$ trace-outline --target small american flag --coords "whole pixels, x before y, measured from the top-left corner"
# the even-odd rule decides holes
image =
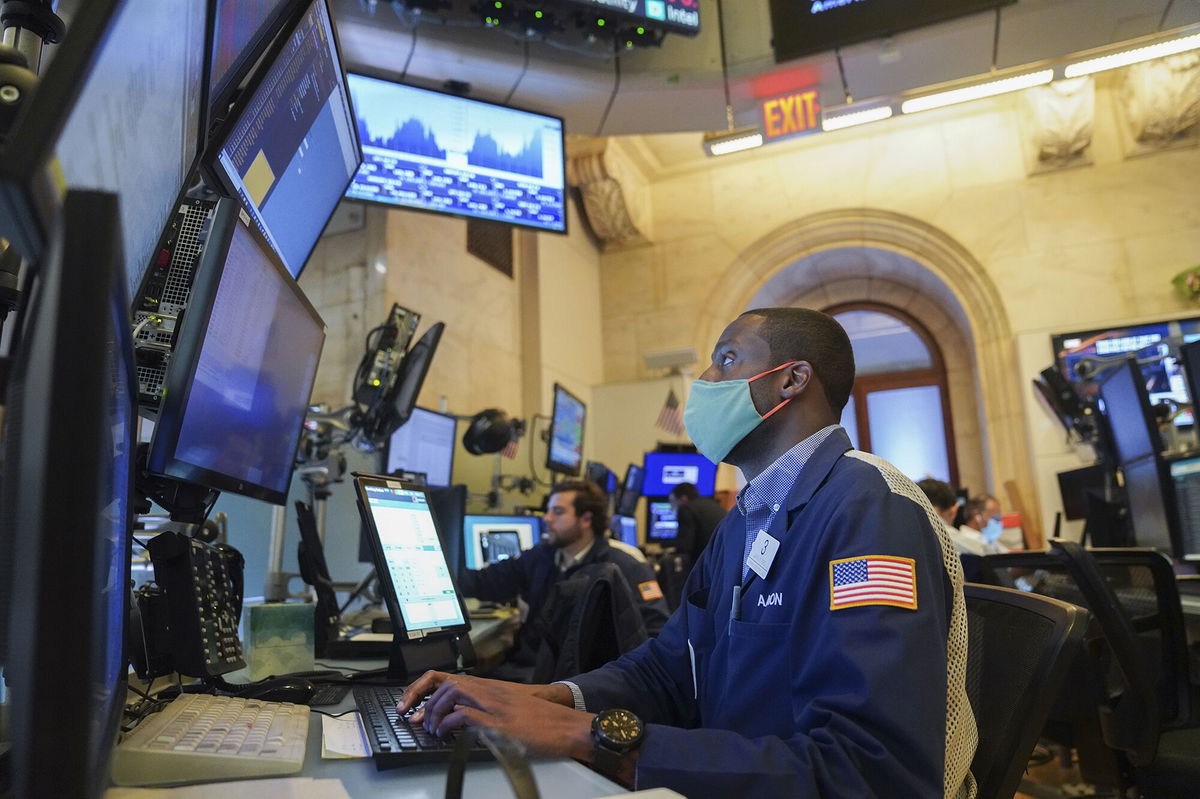
[[[683,434],[685,427],[679,401],[673,389],[670,389],[667,397],[656,421],[655,426],[677,436]]]
[[[863,556],[830,562],[830,609],[834,610],[865,605],[887,605],[912,609],[917,609],[917,598],[915,578],[915,561],[909,558],[886,556]]]
[[[510,439],[508,443],[501,452],[504,457],[510,459],[516,459],[518,452],[520,438],[516,435],[513,435]]]

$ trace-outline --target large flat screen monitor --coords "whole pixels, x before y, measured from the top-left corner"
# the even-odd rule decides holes
[[[636,518],[632,516],[618,515],[612,517],[611,529],[616,539],[630,546],[638,547],[638,527]]]
[[[1171,553],[1175,552],[1171,530],[1174,525],[1172,496],[1165,464],[1157,455],[1149,455],[1121,466],[1130,523],[1134,536],[1134,546],[1153,547]]]
[[[642,494],[649,496],[667,496],[675,486],[681,483],[690,483],[696,486],[700,496],[712,496],[715,491],[716,465],[699,453],[675,453],[647,452],[644,457],[644,475]]]
[[[355,479],[360,510],[367,526],[384,599],[393,622],[396,635],[411,640],[466,632],[470,627],[464,603],[456,588],[441,542],[427,493],[422,487],[396,480],[359,474]]]
[[[564,137],[561,119],[352,73],[349,78],[364,161],[345,196],[349,198],[382,203],[390,206],[440,212],[505,222],[555,232],[566,232]]]
[[[636,464],[629,464],[626,471],[620,490],[620,494],[616,506],[616,514],[624,516],[634,516],[637,503],[642,495],[642,490],[645,473],[643,467]]]
[[[108,783],[108,764],[127,698],[125,637],[129,592],[131,548],[130,492],[135,435],[133,366],[116,199],[110,194],[69,192],[60,216],[54,223],[39,273],[28,288],[29,303],[8,383],[0,526],[0,661],[7,690],[4,732],[6,796],[57,796],[99,799]]]
[[[777,63],[872,39],[879,38],[961,16],[1011,4],[1017,0],[855,0],[770,0],[773,46]]]
[[[583,451],[586,416],[586,405],[561,385],[556,383],[554,387],[554,399],[553,412],[549,434],[549,441],[546,465],[551,471],[568,475],[579,476],[583,462]]]
[[[450,486],[456,440],[456,420],[454,416],[416,407],[407,422],[396,429],[389,438],[385,456],[386,472],[390,474],[399,471],[423,473],[428,486]]]
[[[666,497],[648,497],[647,508],[647,542],[673,546],[678,536],[678,521],[676,513]]]
[[[1183,559],[1193,561],[1200,560],[1200,458],[1189,458],[1169,462],[1169,471],[1174,497],[1174,506],[1179,529],[1178,541],[1179,549],[1175,554]]]
[[[306,0],[215,0],[208,85],[209,104],[217,116],[221,115],[236,89],[291,14],[291,10]]]
[[[1134,358],[1129,358],[1108,372],[1100,382],[1099,391],[1119,463],[1126,463],[1163,450],[1163,442],[1151,410],[1142,373]]]
[[[0,206],[0,231],[15,241],[24,256],[37,260],[39,227],[56,213],[57,191],[45,191],[40,175],[54,155],[67,188],[104,190],[120,195],[124,279],[130,296],[136,290],[174,205],[196,162],[199,149],[205,77],[208,0],[123,0],[98,0],[82,4],[69,24],[66,38],[54,58],[4,151],[4,172],[14,172],[14,191],[28,191],[28,205]]]
[[[341,58],[326,0],[312,0],[299,20],[281,34],[262,68],[231,115],[232,122],[217,138],[216,151],[204,159],[221,185],[240,200],[294,277],[298,276],[361,160]]]
[[[296,452],[325,336],[324,323],[262,236],[235,211],[219,215],[197,269],[191,302],[181,323],[148,461],[150,472],[283,505],[286,501]]]
[[[1089,379],[1132,355],[1138,358],[1151,405],[1165,400],[1180,404],[1191,401],[1187,380],[1179,360],[1179,349],[1184,344],[1200,340],[1200,316],[1179,319],[1058,334],[1050,337],[1056,364],[1064,377],[1074,383],[1079,391],[1086,395],[1095,391],[1095,383]],[[1192,413],[1182,413],[1175,420],[1178,426],[1193,424]]]
[[[519,556],[520,552],[532,548],[540,539],[541,521],[536,516],[475,515],[468,514],[463,519],[465,564],[468,569],[479,569],[502,560]]]

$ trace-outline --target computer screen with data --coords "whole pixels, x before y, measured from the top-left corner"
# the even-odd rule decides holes
[[[278,504],[286,502],[296,452],[326,332],[322,320],[255,227],[234,219],[216,222],[197,270],[193,299],[181,327],[148,460],[149,471],[217,489],[242,494]]]
[[[624,543],[634,547],[638,546],[638,528],[636,518],[632,516],[615,515],[612,520],[611,527],[615,538]]]
[[[660,498],[648,500],[647,507],[647,542],[673,544],[678,535],[678,522],[676,513],[668,500]]]
[[[531,516],[478,515],[467,514],[464,518],[463,530],[467,569],[479,569],[508,557],[519,556],[520,552],[531,548],[540,540],[541,528],[541,518]]]
[[[340,56],[326,0],[314,0],[297,24],[279,37],[267,67],[261,70],[232,115],[233,122],[218,138],[216,154],[205,158],[221,184],[243,204],[294,277],[299,274],[361,160]]]
[[[106,190],[119,194],[127,294],[133,295],[153,254],[155,246],[198,155],[203,102],[207,0],[127,0],[120,7],[54,149],[68,187]]]
[[[549,442],[546,464],[551,471],[574,476],[579,475],[583,464],[584,435],[586,419],[586,405],[560,384],[555,384],[553,412],[549,435]]]
[[[675,486],[681,483],[689,483],[695,485],[700,495],[709,497],[715,492],[716,466],[704,456],[697,453],[681,453],[649,452],[644,455],[644,467],[645,471],[641,493],[647,496],[667,496]]]
[[[424,489],[399,481],[360,475],[355,480],[361,509],[371,535],[377,572],[384,585],[383,594],[394,623],[402,626],[405,636],[411,640],[439,633],[450,633],[469,629],[465,608],[457,591],[441,543],[427,493]]]
[[[386,453],[386,472],[390,474],[398,471],[415,472],[425,474],[427,486],[450,486],[455,446],[456,417],[415,406],[408,421],[396,429],[389,438]]]
[[[215,0],[209,76],[209,104],[220,114],[222,110],[220,106],[228,102],[232,93],[285,21],[290,6],[294,7],[304,0]]]

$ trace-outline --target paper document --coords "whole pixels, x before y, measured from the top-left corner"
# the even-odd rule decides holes
[[[262,799],[263,795],[277,799],[351,799],[339,779],[290,778],[245,780],[186,786],[174,788],[139,788],[123,787],[109,788],[104,795],[104,799],[209,799],[218,794],[224,799]]]
[[[334,759],[369,757],[371,753],[362,726],[359,713],[352,712],[337,718],[322,715],[322,759]]]

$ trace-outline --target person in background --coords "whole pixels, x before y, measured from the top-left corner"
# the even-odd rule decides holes
[[[466,596],[488,601],[508,601],[519,597],[530,607],[525,621],[537,619],[554,584],[571,576],[586,564],[607,562],[616,565],[629,585],[648,634],[656,635],[668,619],[669,611],[651,566],[612,546],[604,532],[607,527],[607,503],[603,491],[592,482],[570,481],[557,485],[548,500],[545,518],[547,539],[516,557],[495,563],[480,570],[465,570],[460,576],[460,590]],[[522,624],[507,660],[498,672],[511,678],[527,677],[532,671],[541,641],[533,623]]]
[[[969,533],[965,533],[953,525],[953,521],[962,502],[948,483],[932,478],[927,478],[917,482],[918,486],[930,501],[938,515],[957,552],[961,554],[976,555],[991,554],[985,548],[978,534],[973,530]]]
[[[1002,514],[1001,508],[995,497],[986,494],[972,497],[965,504],[965,523],[958,528],[960,535],[956,540],[956,547],[961,540],[964,546],[974,547],[969,553],[982,555],[1003,553],[1008,550],[998,542],[1003,531]]]
[[[838,421],[855,379],[850,338],[832,317],[802,308],[770,308],[747,311],[728,325],[713,351],[711,364],[692,386],[684,417],[688,433],[702,455],[739,467],[749,481],[706,547],[685,586],[685,601],[657,637],[596,670],[551,685],[524,685],[428,671],[407,688],[397,710],[402,713],[427,700],[412,719],[440,736],[465,725],[493,728],[523,743],[532,755],[571,756],[638,790],[664,786],[690,797],[736,796],[740,799],[910,797],[969,799],[977,788],[969,768],[979,737],[966,691],[967,625],[961,566],[935,512],[917,487],[889,463],[854,449]]]
[[[698,561],[703,550],[717,527],[727,513],[718,501],[711,497],[701,496],[696,486],[687,482],[676,485],[670,492],[669,501],[676,515],[678,525],[675,549],[679,552],[689,555],[692,565]]]

